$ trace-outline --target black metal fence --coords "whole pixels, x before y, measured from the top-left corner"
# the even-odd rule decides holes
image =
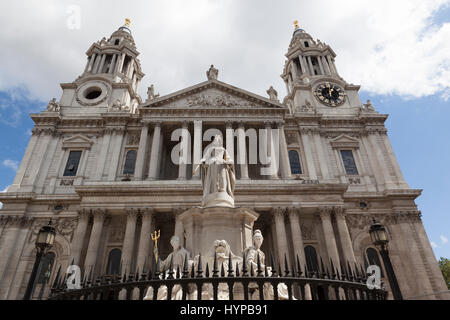
[[[227,267],[222,263],[219,271],[216,255],[210,272],[209,264],[203,269],[200,255],[196,268],[192,265],[189,270],[186,256],[182,270],[178,267],[174,269],[172,260],[169,269],[161,273],[154,267],[156,271],[146,270],[130,274],[93,276],[91,271],[88,276],[84,275],[80,289],[68,289],[66,283],[67,274],[62,277],[59,270],[52,287],[49,300],[116,300],[120,299],[131,300],[136,299],[143,300],[150,287],[151,296],[146,299],[156,300],[162,298],[157,295],[164,289],[164,299],[199,300],[205,299],[204,293],[209,292],[207,299],[217,300],[224,297],[221,293],[225,293],[226,299],[231,300],[333,300],[386,300],[387,292],[383,289],[370,289],[367,285],[367,275],[362,266],[354,264],[353,269],[348,262],[340,265],[340,272],[330,260],[330,272],[321,259],[317,270],[309,270],[305,264],[302,268],[297,255],[296,264],[290,267],[285,256],[284,271],[281,264],[276,269],[272,258],[271,263],[272,267],[262,266],[258,257],[256,269],[252,266],[249,271],[245,261],[245,256],[241,267],[237,264],[233,267],[230,254]],[[173,298],[174,291],[178,292],[177,298]],[[281,294],[280,288],[284,288],[286,293]]]

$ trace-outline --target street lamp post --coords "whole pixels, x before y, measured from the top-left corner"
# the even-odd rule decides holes
[[[392,266],[387,247],[388,241],[389,243],[389,238],[385,228],[383,225],[375,221],[375,218],[371,226],[370,225],[369,233],[372,241],[375,246],[379,248],[380,252],[386,272],[388,276],[388,280],[392,291],[393,296],[395,300],[403,300],[402,294],[399,287],[397,279]]]
[[[36,257],[32,272],[31,274],[23,300],[30,300],[35,283],[38,271],[42,258],[46,253],[53,245],[56,233],[54,228],[51,225],[51,219],[48,225],[42,227],[39,231],[36,240],[35,244],[36,248]]]

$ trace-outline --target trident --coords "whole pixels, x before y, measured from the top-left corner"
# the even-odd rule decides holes
[[[158,240],[160,237],[160,230],[157,231],[155,230],[154,234],[151,234],[152,239],[155,243],[155,260],[157,263],[158,259],[158,255],[157,244]]]

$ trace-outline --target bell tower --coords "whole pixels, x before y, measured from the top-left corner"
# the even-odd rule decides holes
[[[141,65],[138,58],[139,52],[137,51],[130,27],[130,20],[126,19],[125,24],[116,30],[108,39],[104,38],[91,45],[91,47],[86,51],[87,61],[84,71],[74,82],[61,84],[63,90],[63,94],[60,102],[62,114],[90,113],[103,113],[113,111],[129,111],[133,114],[141,100],[138,94],[138,90],[139,84],[144,75],[141,69]]]
[[[361,105],[358,95],[359,86],[348,84],[338,73],[335,63],[335,59],[336,55],[330,46],[318,40],[314,40],[313,37],[304,30],[300,28],[297,21],[294,21],[295,29],[286,56],[286,60],[283,72],[281,76],[286,85],[287,95],[284,102],[288,105],[291,113],[301,112],[340,113],[353,113],[360,109]]]

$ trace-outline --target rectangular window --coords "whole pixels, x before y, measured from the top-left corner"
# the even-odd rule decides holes
[[[70,151],[69,157],[65,168],[64,175],[65,176],[76,176],[77,172],[77,171],[81,157],[82,151]]]
[[[344,164],[345,170],[347,175],[358,175],[358,171],[356,165],[353,155],[353,152],[350,150],[341,150],[341,156]]]

